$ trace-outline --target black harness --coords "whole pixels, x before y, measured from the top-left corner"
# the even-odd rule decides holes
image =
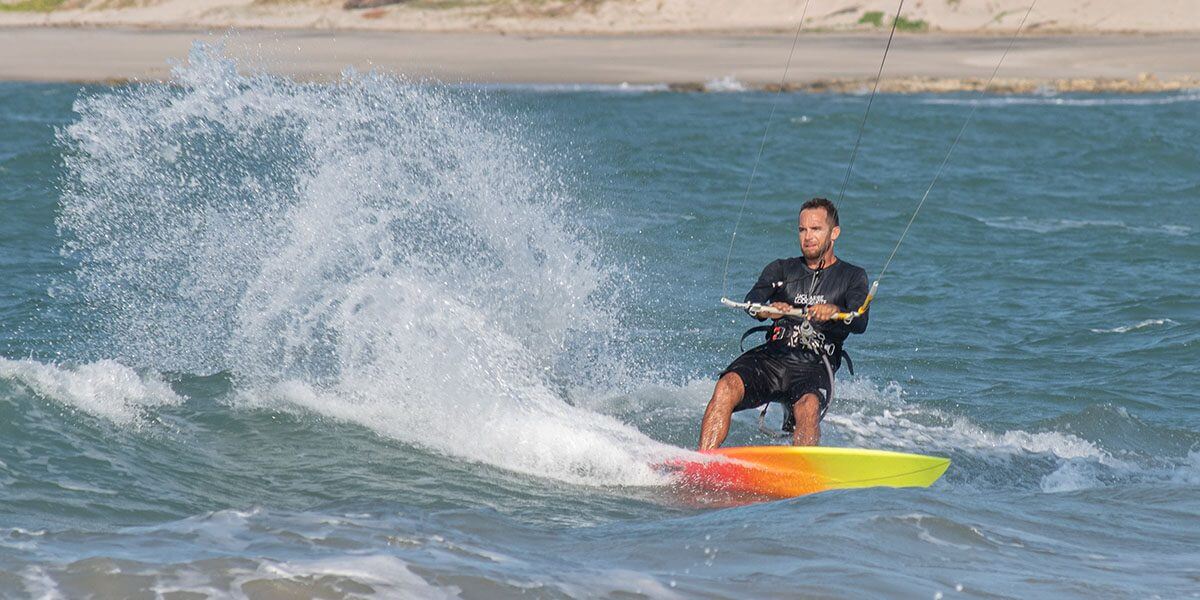
[[[747,329],[742,335],[739,341],[739,348],[743,353],[747,350],[744,346],[745,340],[755,333],[762,332],[766,333],[765,343],[783,340],[790,348],[800,347],[798,331],[801,327],[794,325],[762,325]],[[855,374],[853,362],[849,354],[844,348],[837,349],[836,354],[840,360],[844,361],[851,375]]]

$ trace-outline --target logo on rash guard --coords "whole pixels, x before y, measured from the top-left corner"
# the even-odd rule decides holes
[[[826,304],[825,295],[811,295],[802,293],[796,295],[794,305],[798,305],[811,306],[819,304]]]

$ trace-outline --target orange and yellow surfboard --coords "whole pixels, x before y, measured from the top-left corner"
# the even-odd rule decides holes
[[[927,487],[939,479],[949,466],[950,460],[946,458],[868,449],[826,447],[764,446],[722,448],[704,452],[718,459],[709,461],[679,461],[671,464],[680,483],[688,487],[724,492],[749,494],[777,498],[791,497],[838,489],[876,487]]]

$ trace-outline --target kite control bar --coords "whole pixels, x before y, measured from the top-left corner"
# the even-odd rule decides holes
[[[770,306],[761,303],[741,302],[736,302],[723,297],[720,302],[726,306],[732,308],[745,310],[752,316],[757,317],[760,312],[768,312],[785,316],[793,316],[803,318],[806,312],[802,309],[794,309],[787,311],[778,311]]]
[[[720,302],[728,307],[747,311],[750,315],[756,317],[762,312],[802,318],[806,317],[806,309],[794,308],[788,311],[779,311],[766,304],[746,302],[737,302],[723,297]],[[876,293],[878,286],[878,280],[871,285],[867,296],[862,305],[855,311],[835,313],[830,320],[839,320],[848,324],[867,311]]]

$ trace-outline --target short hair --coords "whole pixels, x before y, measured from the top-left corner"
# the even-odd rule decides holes
[[[800,209],[801,214],[804,210],[820,208],[824,209],[827,213],[827,219],[835,227],[839,227],[839,220],[838,211],[833,202],[825,198],[818,197],[814,197],[803,204]]]

